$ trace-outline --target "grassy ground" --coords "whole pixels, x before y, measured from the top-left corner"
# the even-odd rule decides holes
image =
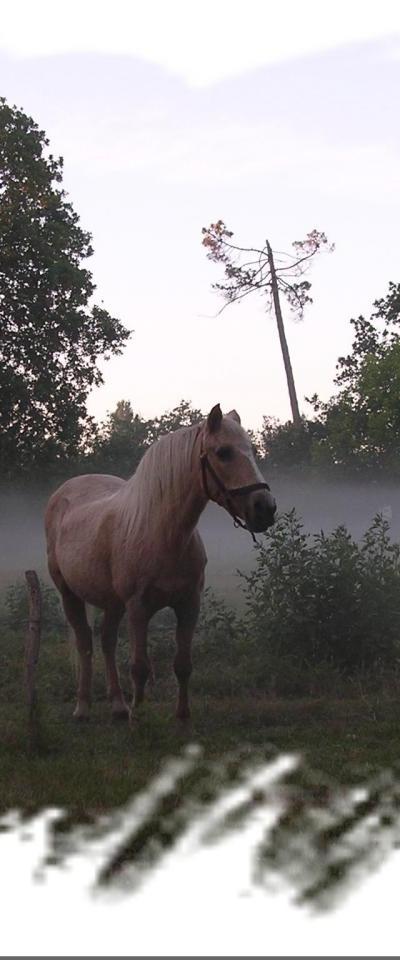
[[[250,756],[266,751],[299,752],[322,784],[330,780],[343,784],[366,780],[383,769],[395,767],[400,759],[400,704],[395,699],[362,697],[352,700],[329,700],[285,701],[254,697],[208,697],[206,689],[192,697],[193,717],[186,729],[174,719],[175,684],[170,671],[155,683],[139,718],[130,724],[112,721],[105,693],[101,659],[97,649],[95,661],[94,703],[90,723],[79,724],[72,717],[76,682],[74,660],[63,632],[43,637],[38,675],[39,718],[34,730],[28,719],[23,686],[23,632],[3,635],[0,651],[0,811],[16,808],[32,811],[48,805],[66,808],[78,819],[109,810],[124,803],[158,773],[166,759],[177,754],[187,743],[196,742],[201,744],[207,763],[222,760],[239,749]],[[128,689],[127,651],[121,643],[121,669],[124,685]]]
[[[106,701],[95,703],[89,724],[78,724],[71,717],[71,703],[45,704],[40,707],[39,726],[33,741],[31,728],[22,705],[14,702],[1,705],[0,714],[0,809],[20,808],[31,811],[46,805],[69,808],[74,818],[80,819],[122,804],[159,772],[163,761],[179,752],[187,742],[197,742],[202,746],[207,760],[222,760],[240,748],[249,754],[272,750],[301,753],[310,768],[317,772],[322,785],[331,779],[340,783],[360,782],[388,767],[396,766],[400,758],[399,732],[400,726],[400,709],[397,703],[387,702],[379,705],[365,701],[307,702],[301,701],[268,703],[262,700],[212,700],[196,698],[193,705],[193,717],[189,728],[182,730],[173,718],[173,703],[153,702],[147,704],[140,718],[131,725],[111,722]]]

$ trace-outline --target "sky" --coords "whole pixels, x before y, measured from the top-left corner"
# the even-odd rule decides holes
[[[396,0],[335,2],[247,0],[246,4],[223,0],[162,0],[98,2],[0,0],[0,94],[27,111],[48,134],[53,153],[64,156],[64,184],[85,229],[92,231],[95,254],[89,263],[97,285],[96,298],[135,332],[123,355],[103,365],[105,383],[89,399],[89,411],[101,419],[123,398],[145,417],[152,417],[186,399],[206,411],[219,401],[224,410],[238,409],[245,426],[258,428],[264,414],[286,420],[291,414],[275,324],[258,296],[216,315],[222,303],[210,285],[222,278],[219,268],[208,261],[201,243],[201,228],[222,217],[241,244],[261,246],[267,237],[276,250],[287,250],[313,228],[325,231],[336,252],[319,257],[310,274],[314,302],[299,324],[285,311],[287,335],[302,412],[311,413],[304,398],[316,392],[325,400],[332,394],[336,360],[351,347],[350,317],[371,311],[373,299],[385,295],[389,280],[400,280],[398,225],[400,221],[400,131],[397,120],[400,85],[400,5]]]

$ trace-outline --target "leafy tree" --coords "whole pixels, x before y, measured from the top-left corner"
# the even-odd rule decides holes
[[[161,435],[201,421],[204,417],[200,410],[193,408],[188,401],[183,400],[173,409],[152,420],[145,420],[139,414],[135,414],[129,401],[120,400],[115,409],[97,429],[88,460],[88,465],[102,471],[114,473],[127,477],[133,473],[146,450]]]
[[[257,444],[260,458],[265,461],[268,466],[276,468],[306,467],[312,465],[314,444],[318,442],[325,434],[325,430],[318,420],[307,420],[303,417],[300,427],[291,421],[280,423],[276,418],[264,416],[262,428],[257,437]]]
[[[160,436],[166,433],[174,431],[182,427],[190,426],[200,422],[204,419],[204,415],[201,410],[192,407],[190,402],[182,399],[178,405],[171,410],[167,411],[159,417],[149,423],[149,443],[153,442]]]
[[[234,302],[241,301],[250,294],[260,291],[266,298],[268,310],[274,309],[287,381],[293,421],[298,428],[302,426],[290,356],[285,331],[280,301],[280,293],[284,296],[296,318],[302,320],[306,304],[313,302],[310,295],[311,283],[303,278],[310,265],[311,259],[328,243],[326,235],[316,230],[311,231],[304,240],[293,242],[294,254],[274,254],[268,239],[262,248],[244,247],[232,243],[233,232],[227,229],[224,221],[219,220],[202,230],[203,238],[202,243],[206,247],[208,258],[224,267],[225,278],[223,282],[213,284],[213,288],[220,292],[226,301],[225,306]]]
[[[130,333],[100,305],[89,306],[95,288],[91,274],[81,263],[92,255],[91,235],[80,228],[79,219],[62,188],[63,160],[48,152],[49,141],[34,121],[21,110],[11,106],[2,98],[0,103],[0,461],[4,472],[42,462],[50,462],[76,452],[86,415],[86,401],[89,390],[104,380],[96,361],[120,353]]]
[[[100,426],[94,443],[92,458],[96,467],[102,471],[119,474],[128,477],[134,472],[148,445],[151,423],[142,419],[139,414],[135,414],[129,401],[122,400],[117,403],[116,409],[109,414],[105,422]]]
[[[339,393],[323,404],[316,394],[310,399],[325,437],[314,449],[314,459],[324,462],[339,463],[347,466],[400,467],[400,431],[400,286],[390,282],[388,296],[373,303],[375,308],[369,321],[362,316],[350,321],[354,331],[354,338],[351,352],[348,356],[339,358],[335,382]]]

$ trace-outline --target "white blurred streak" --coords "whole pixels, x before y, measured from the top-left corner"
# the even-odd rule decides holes
[[[283,881],[276,890],[254,886],[254,849],[275,824],[283,806],[278,784],[296,767],[296,758],[286,756],[247,772],[241,784],[225,791],[206,811],[194,817],[172,851],[163,857],[159,866],[147,872],[145,882],[132,893],[129,889],[129,867],[125,873],[125,895],[110,888],[92,895],[94,881],[129,835],[156,811],[159,800],[192,769],[200,753],[191,747],[184,756],[169,763],[159,777],[127,807],[111,819],[102,836],[94,840],[81,835],[81,845],[60,863],[44,869],[52,826],[60,811],[48,810],[24,824],[15,811],[2,821],[9,829],[0,835],[2,927],[2,948],[10,955],[128,955],[163,956],[220,955],[327,955],[390,955],[398,938],[396,929],[399,852],[388,854],[385,864],[335,910],[315,917],[310,910],[294,906],[291,889]],[[270,801],[250,810],[239,827],[223,830],[231,815],[258,795]],[[365,797],[364,791],[355,791],[342,803],[343,812]]]

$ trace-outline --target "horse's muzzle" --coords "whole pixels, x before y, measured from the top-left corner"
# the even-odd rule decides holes
[[[276,503],[269,491],[261,492],[261,491],[252,494],[249,498],[249,502],[245,511],[247,527],[254,533],[263,532],[273,525],[275,519],[276,507]]]

